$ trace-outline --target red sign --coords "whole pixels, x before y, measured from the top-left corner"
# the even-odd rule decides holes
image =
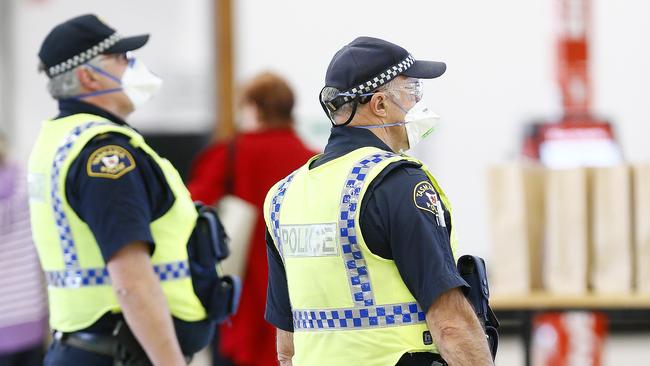
[[[532,365],[537,366],[602,366],[603,354],[603,347],[606,336],[606,317],[603,313],[589,312],[565,312],[561,313],[543,313],[534,317],[532,339]]]

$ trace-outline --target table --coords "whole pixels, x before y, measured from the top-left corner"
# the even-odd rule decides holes
[[[523,339],[526,365],[531,366],[531,344],[532,318],[538,313],[553,311],[596,311],[604,313],[608,319],[608,329],[610,333],[650,332],[650,295],[626,294],[601,294],[587,293],[583,295],[574,295],[552,294],[544,292],[534,292],[524,295],[494,295],[490,300],[490,304],[501,324],[500,334],[519,334]]]

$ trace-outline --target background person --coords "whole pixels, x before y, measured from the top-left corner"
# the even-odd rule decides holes
[[[272,365],[276,362],[275,329],[263,320],[267,280],[267,272],[262,207],[266,191],[279,179],[287,175],[315,153],[306,147],[295,133],[293,115],[294,95],[287,82],[278,75],[267,72],[255,76],[243,86],[239,103],[239,133],[231,140],[214,144],[208,148],[196,159],[188,187],[194,199],[211,204],[215,203],[227,195],[233,195],[253,205],[257,211],[243,268],[244,282],[242,295],[238,311],[230,323],[221,326],[219,335],[220,353],[238,366]]]
[[[42,364],[43,350],[47,326],[47,300],[40,267],[30,228],[27,183],[26,175],[22,169],[8,158],[8,144],[4,135],[0,132],[0,310],[0,366],[36,366]]]

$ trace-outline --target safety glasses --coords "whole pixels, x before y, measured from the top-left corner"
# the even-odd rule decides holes
[[[402,91],[414,98],[415,102],[419,102],[423,96],[423,83],[418,79],[410,79],[399,85],[394,87],[376,91],[376,92],[385,91]]]
[[[360,94],[359,104],[364,104],[368,102],[371,96],[377,93],[390,91],[395,92],[404,92],[415,100],[416,103],[422,99],[423,93],[423,83],[418,79],[409,79],[404,82],[391,88],[381,88],[368,93]],[[344,93],[339,95],[345,95]]]
[[[122,52],[124,53],[105,54],[102,56],[102,60],[114,60],[120,62],[126,62],[131,66],[133,63],[135,58],[134,57],[132,53],[133,52]]]

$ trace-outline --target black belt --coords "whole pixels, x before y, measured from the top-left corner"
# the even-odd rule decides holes
[[[103,355],[114,359],[117,353],[118,343],[116,336],[84,332],[80,331],[71,333],[66,333],[54,330],[53,335],[55,342],[59,342],[62,344],[77,348],[81,350]],[[194,356],[184,355],[185,360],[189,364]]]
[[[55,341],[86,351],[103,355],[110,357],[115,357],[117,346],[117,340],[114,336],[83,332],[64,333],[59,331],[54,331],[53,336]]]

